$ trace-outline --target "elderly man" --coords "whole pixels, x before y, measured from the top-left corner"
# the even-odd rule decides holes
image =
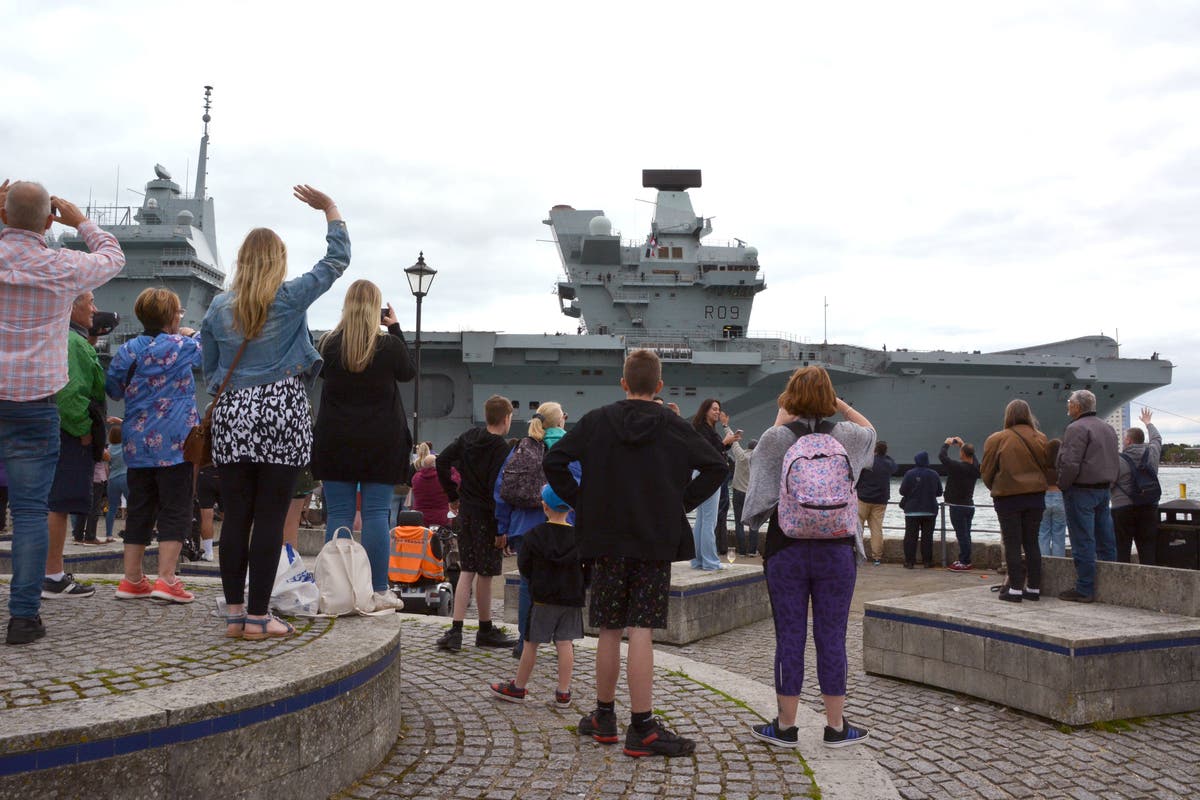
[[[1088,390],[1076,390],[1068,398],[1068,414],[1074,419],[1065,429],[1057,461],[1057,484],[1062,492],[1076,574],[1076,586],[1059,594],[1061,600],[1089,603],[1095,599],[1096,560],[1116,561],[1116,548],[1110,504],[1110,487],[1117,478],[1119,458],[1117,436],[1111,426],[1096,416],[1096,396]]]
[[[7,227],[0,232],[0,457],[7,465],[13,522],[12,573],[6,643],[26,644],[46,635],[39,614],[48,547],[48,494],[55,473],[59,447],[59,416],[54,394],[68,383],[67,334],[73,298],[110,280],[124,266],[124,257],[115,238],[87,220],[75,205],[51,195],[38,183],[5,181],[0,184],[0,218]],[[92,253],[49,248],[43,235],[55,221],[77,229]]]
[[[1143,407],[1140,418],[1147,429],[1145,433],[1139,428],[1133,427],[1125,431],[1118,475],[1111,489],[1111,504],[1117,551],[1117,560],[1124,563],[1131,562],[1132,545],[1136,544],[1140,565],[1155,565],[1157,561],[1158,496],[1162,493],[1157,478],[1163,438],[1151,421],[1152,413]],[[1134,482],[1134,474],[1144,458],[1147,467],[1155,476],[1151,492],[1144,496],[1138,496]]]
[[[87,290],[75,298],[71,308],[68,338],[68,384],[55,394],[60,423],[59,454],[48,500],[49,516],[49,547],[42,589],[42,599],[74,599],[90,597],[96,592],[92,585],[78,582],[64,568],[63,554],[70,514],[86,514],[90,511],[94,465],[93,438],[103,430],[102,425],[93,426],[92,403],[102,407],[104,399],[104,375],[95,350],[87,338],[96,310],[93,293]]]

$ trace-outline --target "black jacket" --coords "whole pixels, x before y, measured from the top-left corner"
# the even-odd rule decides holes
[[[899,491],[902,497],[902,507],[907,514],[919,513],[934,514],[938,511],[938,497],[943,494],[940,476],[929,467],[929,456],[924,450],[915,455],[914,459],[916,466],[905,473]]]
[[[896,463],[891,457],[884,455],[875,455],[872,466],[861,471],[857,485],[857,494],[858,500],[865,503],[880,504],[886,504],[890,499],[890,487],[891,479],[896,470]]]
[[[589,412],[546,454],[542,467],[553,490],[576,510],[576,525],[581,557],[613,556],[649,560],[683,560],[694,556],[694,545],[685,515],[719,489],[728,471],[724,457],[711,446],[688,423],[672,411],[651,401],[626,399]],[[567,467],[573,461],[580,461],[583,481],[578,485]],[[692,470],[700,471],[693,480]]]
[[[544,521],[525,533],[519,552],[517,562],[520,573],[529,583],[531,597],[534,602],[565,606],[582,607],[590,570],[581,564],[574,527]]]
[[[399,324],[389,327],[389,335],[381,337],[371,363],[360,373],[349,372],[341,362],[340,337],[332,337],[322,346],[324,362],[320,374],[323,380],[319,410],[314,430],[312,468],[314,477],[320,480],[393,484],[407,482],[409,478],[408,456],[413,444],[397,382],[412,381],[415,373]]]
[[[485,428],[472,428],[462,434],[436,457],[436,469],[439,481],[450,502],[460,501],[460,510],[490,517],[496,512],[493,494],[494,484],[510,448],[506,440],[501,436],[491,433]],[[461,477],[461,486],[456,486],[452,479],[451,467],[457,469]]]
[[[967,462],[950,458],[948,454],[949,445],[944,443],[939,451],[939,460],[945,467],[947,471],[947,477],[945,485],[944,499],[947,504],[974,506],[973,497],[976,482],[980,477],[980,466],[978,460]]]

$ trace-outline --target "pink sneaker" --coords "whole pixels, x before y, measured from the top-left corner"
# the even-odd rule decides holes
[[[150,595],[154,599],[183,604],[193,602],[194,594],[186,590],[183,581],[177,578],[174,584],[169,584],[160,578],[156,580],[153,590]]]
[[[139,583],[134,583],[123,578],[120,582],[115,592],[115,596],[120,599],[142,599],[149,598],[153,592],[153,588],[147,577],[143,575]]]

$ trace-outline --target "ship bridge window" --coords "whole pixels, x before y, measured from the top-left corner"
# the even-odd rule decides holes
[[[670,248],[666,247],[658,247],[658,258],[666,259],[670,257]]]
[[[512,404],[514,410],[519,410],[520,408],[520,403],[518,400],[514,400],[513,399]]]
[[[696,396],[697,392],[696,387],[684,387],[684,396],[691,397]]]
[[[528,406],[529,410],[537,412],[536,411],[541,403],[535,401],[529,401]]]
[[[683,247],[671,247],[671,259],[683,260]]]

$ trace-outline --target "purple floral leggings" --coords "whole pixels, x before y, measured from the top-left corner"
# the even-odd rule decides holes
[[[771,556],[766,562],[765,571],[776,631],[775,686],[778,695],[799,696],[803,685],[809,602],[811,597],[813,616],[813,636],[817,659],[817,675],[822,695],[845,696],[847,675],[846,638],[847,619],[855,585],[857,568],[855,549],[852,545],[825,541],[797,540]]]

